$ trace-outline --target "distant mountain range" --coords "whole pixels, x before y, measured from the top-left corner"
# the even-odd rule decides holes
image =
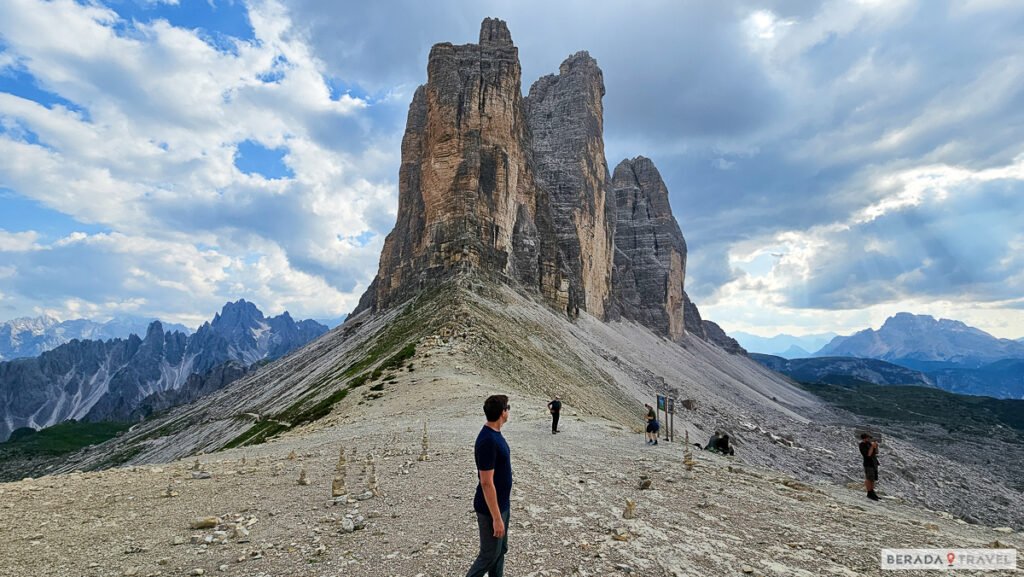
[[[740,331],[730,333],[746,351],[782,357],[787,359],[808,357],[812,356],[812,352],[820,349],[839,335],[833,332],[796,336],[781,334],[771,337],[764,337]]]
[[[807,383],[849,384],[856,382],[863,382],[881,385],[906,385],[935,387],[935,383],[921,372],[881,360],[844,357],[789,359],[775,356],[751,353],[750,357],[769,368],[784,374],[797,381]]]
[[[782,354],[772,357],[752,355],[758,361],[801,382],[848,384],[856,381],[885,385],[901,385],[914,384],[939,388],[956,393],[1024,400],[1024,340],[999,339],[981,330],[957,321],[907,313],[900,313],[888,319],[878,330],[867,329],[850,336],[837,336],[815,353],[813,359],[796,359],[786,362]],[[896,364],[902,370],[893,370]]]
[[[120,316],[106,322],[98,322],[86,319],[60,321],[48,315],[32,318],[18,318],[0,323],[0,361],[37,356],[46,351],[51,350],[74,339],[85,340],[107,340],[117,338],[126,338],[132,334],[140,336],[147,334],[149,325],[158,319],[129,316]],[[164,329],[169,332],[181,332],[187,335],[194,332],[183,325],[177,324],[163,323]]]
[[[1008,339],[999,339],[981,330],[955,320],[943,319],[936,320],[933,316],[899,313],[889,319],[876,331],[869,328],[847,337],[837,337],[815,353],[816,357],[839,356],[882,359],[899,364],[916,363],[915,367],[930,368],[936,366],[919,363],[939,363],[960,368],[979,367],[1002,359],[1013,358],[1024,358],[1024,343]]]
[[[287,312],[267,319],[254,304],[241,300],[226,304],[221,312],[191,335],[178,331],[166,331],[159,320],[150,324],[143,339],[136,335],[106,340],[75,340],[61,345],[34,358],[24,358],[0,363],[0,441],[7,439],[11,432],[21,427],[42,428],[70,419],[93,421],[127,421],[192,400],[221,387],[243,375],[255,363],[280,357],[328,332],[327,327],[311,320],[295,322]]]

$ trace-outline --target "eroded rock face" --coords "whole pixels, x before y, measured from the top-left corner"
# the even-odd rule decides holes
[[[555,299],[560,266],[542,266],[557,259],[550,219],[537,218],[538,212],[549,213],[546,194],[538,190],[531,168],[527,128],[523,112],[518,54],[504,21],[486,18],[481,28],[479,44],[453,45],[449,43],[436,44],[430,52],[427,84],[417,90],[410,108],[403,144],[399,184],[399,214],[396,226],[384,243],[378,276],[357,310],[385,307],[405,299],[457,271],[472,268],[520,281],[537,289],[549,299]]]
[[[546,75],[534,83],[525,102],[527,123],[530,129],[536,179],[541,188],[549,192],[558,250],[563,258],[569,282],[570,300],[597,317],[604,318],[611,287],[613,220],[609,177],[603,142],[603,97],[605,92],[602,73],[595,60],[585,51],[571,56],[562,63],[558,75]]]
[[[504,21],[484,19],[478,44],[436,44],[430,52],[427,83],[417,90],[410,106],[402,147],[398,219],[382,250],[379,272],[354,313],[389,308],[461,271],[472,270],[536,293],[573,319],[582,309],[601,319],[630,318],[675,341],[688,332],[710,341],[709,332],[684,291],[687,246],[670,208],[667,189],[652,161],[642,157],[623,161],[610,177],[603,145],[603,73],[587,52],[574,53],[561,64],[558,74],[544,76],[532,85],[528,97],[522,98],[518,52]]]
[[[685,313],[686,298],[683,288],[685,279],[686,249],[685,240],[671,211],[667,189],[651,159],[641,157],[622,161],[615,169],[613,180],[615,200],[615,265],[612,285],[614,300],[614,314],[634,320],[672,339],[677,339],[686,332]]]

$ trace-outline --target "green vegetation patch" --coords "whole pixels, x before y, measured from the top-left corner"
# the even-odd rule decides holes
[[[984,432],[996,425],[1003,425],[1024,434],[1024,400],[998,399],[988,397],[961,395],[930,387],[877,385],[844,378],[841,384],[799,383],[803,388],[832,404],[855,413],[876,419],[898,422],[921,422],[938,424],[951,431],[971,431]]]
[[[0,448],[5,453],[11,453],[20,456],[55,456],[75,452],[86,446],[100,444],[114,437],[119,433],[130,428],[131,423],[102,422],[94,423],[71,420],[33,432],[21,428],[14,432],[8,442],[0,444]]]
[[[349,392],[381,377],[385,372],[399,369],[416,354],[415,340],[430,330],[426,315],[413,313],[438,295],[438,290],[424,292],[408,306],[383,330],[376,336],[365,354],[343,369],[337,368],[326,372],[294,403],[284,410],[257,423],[224,446],[225,449],[262,443],[288,429],[317,420],[329,414],[335,404],[345,398]],[[331,385],[339,387],[332,394],[318,401],[314,401],[324,388]]]

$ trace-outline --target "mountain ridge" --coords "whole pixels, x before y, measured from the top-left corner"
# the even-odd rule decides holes
[[[730,333],[747,351],[779,356],[786,358],[796,358],[792,355],[786,353],[791,349],[800,357],[810,357],[814,352],[819,350],[839,335],[833,332],[820,333],[797,336],[782,333],[769,337],[762,336],[742,331],[734,331]]]
[[[22,317],[0,322],[0,361],[12,360],[18,358],[33,357],[72,340],[108,340],[114,338],[127,338],[130,334],[145,335],[150,324],[159,319],[121,315],[104,322],[99,322],[88,319],[74,319],[63,321],[47,315],[36,317]],[[167,330],[190,334],[195,331],[179,324],[166,323]]]
[[[948,319],[936,319],[929,315],[917,315],[909,313],[899,313],[887,319],[877,331],[870,328],[862,330],[848,337],[839,336],[816,352],[814,356],[843,356],[873,358],[892,362],[901,360],[950,362],[976,366],[1005,358],[1024,358],[1024,344],[1007,339],[999,339],[983,331],[959,321]]]
[[[266,358],[277,358],[322,335],[328,329],[312,321],[294,322],[287,313],[267,319],[253,304],[241,301],[227,303],[211,322],[206,322],[192,335],[176,332],[165,332],[159,320],[150,324],[143,339],[133,334],[124,339],[116,338],[105,341],[73,340],[35,357],[0,363],[0,440],[6,439],[10,432],[21,427],[42,428],[70,419],[125,421],[139,416],[138,410],[144,406],[165,408],[174,397],[166,394],[188,385],[186,391],[207,390],[215,383],[223,384],[227,375],[240,376],[243,372],[235,368],[221,367],[216,374],[210,372],[228,362],[237,362],[246,367]],[[183,392],[181,399],[195,399],[195,393]]]

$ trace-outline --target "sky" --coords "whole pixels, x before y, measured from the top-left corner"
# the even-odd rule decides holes
[[[853,333],[902,311],[960,320],[1003,338],[1024,338],[1024,34],[1024,4],[1013,0],[707,1],[583,2],[408,0],[357,3],[328,0],[5,0],[0,3],[0,320],[46,314],[62,319],[136,314],[196,326],[229,301],[246,298],[271,315],[287,310],[298,318],[338,318],[352,309],[376,272],[380,249],[396,218],[401,136],[412,93],[426,78],[427,55],[434,42],[475,43],[484,16],[506,19],[522,60],[523,90],[577,50],[587,49],[605,72],[605,146],[610,165],[641,154],[655,160],[689,248],[686,289],[703,314],[728,330],[760,334]]]

